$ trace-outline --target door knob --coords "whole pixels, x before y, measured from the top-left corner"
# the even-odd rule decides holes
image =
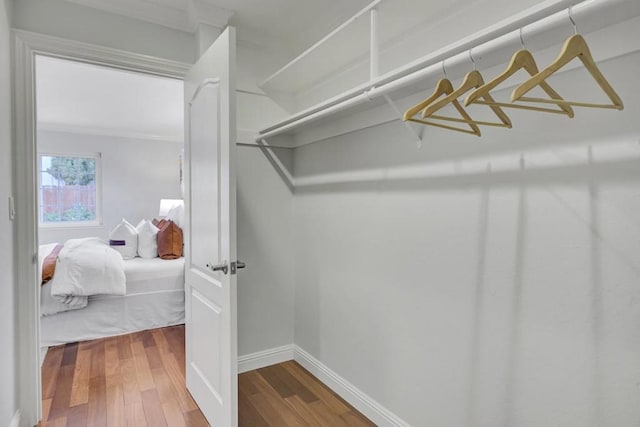
[[[228,272],[228,265],[225,261],[224,263],[216,265],[207,264],[206,266],[215,272],[220,271],[221,271],[226,275]]]
[[[231,273],[232,275],[236,274],[237,269],[242,269],[246,267],[246,265],[244,262],[240,261],[236,261],[231,263]]]

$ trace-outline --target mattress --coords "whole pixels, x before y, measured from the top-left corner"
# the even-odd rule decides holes
[[[45,347],[72,342],[88,340],[130,333],[148,329],[175,325],[184,323],[184,258],[172,260],[134,258],[123,263],[127,282],[126,296],[104,295],[89,296],[89,302],[86,308],[41,317],[41,346]]]

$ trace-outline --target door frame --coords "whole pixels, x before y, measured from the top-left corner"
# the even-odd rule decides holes
[[[40,348],[40,288],[37,284],[38,223],[37,216],[37,165],[35,75],[35,55],[45,55],[182,80],[189,69],[189,64],[41,34],[13,29],[13,122],[14,178],[15,182],[16,228],[14,252],[16,259],[16,300],[17,322],[15,355],[17,363],[17,401],[22,425],[37,425],[42,415]]]

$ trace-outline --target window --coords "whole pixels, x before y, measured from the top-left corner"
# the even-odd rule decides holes
[[[71,155],[43,154],[39,157],[39,199],[40,213],[39,218],[41,226],[91,226],[100,225],[101,221],[100,184],[100,154],[88,155]]]

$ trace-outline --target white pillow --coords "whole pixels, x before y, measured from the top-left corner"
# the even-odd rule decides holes
[[[171,208],[167,214],[166,219],[173,221],[178,227],[183,228],[184,226],[184,204],[176,204]]]
[[[114,228],[109,235],[109,245],[114,249],[120,253],[123,259],[131,259],[137,257],[138,243],[138,235],[135,227],[124,219]]]
[[[145,219],[144,219],[135,227],[138,234],[138,255],[143,258],[153,258],[158,257],[157,234],[159,230],[153,223]]]

